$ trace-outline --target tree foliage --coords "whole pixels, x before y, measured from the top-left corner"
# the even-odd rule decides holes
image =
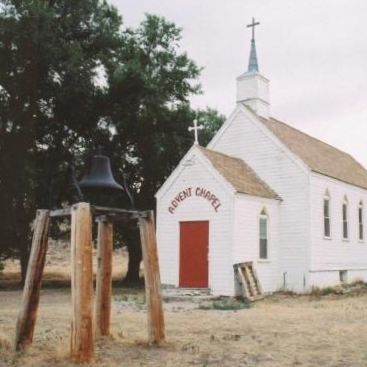
[[[20,252],[24,271],[27,261],[30,227],[36,208],[46,208],[74,198],[72,186],[66,185],[70,190],[61,189],[73,162],[79,174],[83,168],[83,157],[98,150],[110,156],[116,178],[122,183],[121,167],[135,197],[137,208],[154,209],[154,194],[171,172],[194,140],[187,129],[195,117],[208,128],[202,135],[203,143],[208,141],[224,119],[215,110],[195,111],[189,105],[189,96],[200,92],[198,81],[200,69],[180,48],[181,30],[163,18],[148,14],[139,28],[122,30],[122,20],[116,9],[105,1],[93,0],[0,0],[0,209],[0,231],[2,235],[0,242],[0,254],[9,256]],[[131,270],[132,278],[136,277],[140,255],[137,249],[135,264]],[[132,230],[127,241],[136,237]]]
[[[109,101],[109,120],[117,132],[112,141],[113,150],[117,152],[125,151],[124,169],[134,184],[138,207],[146,207],[150,208],[154,206],[154,195],[160,185],[187,147],[188,138],[187,127],[194,116],[194,111],[190,108],[188,99],[190,95],[200,92],[200,87],[196,81],[199,76],[200,70],[193,61],[188,58],[186,54],[179,52],[179,43],[181,36],[181,31],[173,24],[156,16],[148,15],[146,19],[137,30],[127,29],[124,35],[124,40],[119,59],[108,68],[108,77],[110,88],[108,97]]]
[[[99,108],[103,101],[103,90],[96,82],[97,70],[118,46],[121,20],[115,9],[106,3],[95,0],[72,1],[68,0],[59,1],[29,0],[22,1],[2,0],[0,16],[0,173],[0,230],[2,234],[0,248],[2,253],[10,253],[20,251],[24,274],[28,253],[30,225],[37,207],[48,208],[51,195],[49,191],[58,172],[62,171],[73,158],[74,154],[85,145],[97,129],[102,110]]]

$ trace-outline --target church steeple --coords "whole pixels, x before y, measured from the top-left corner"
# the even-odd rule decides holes
[[[255,26],[260,25],[260,23],[255,21],[254,17],[251,24],[247,25],[248,29],[250,26],[252,29],[251,49],[250,54],[248,69],[248,72],[259,72],[257,56],[256,52],[255,37]]]
[[[246,26],[252,28],[251,46],[248,70],[237,78],[237,102],[245,104],[248,107],[256,114],[267,119],[269,118],[269,80],[267,79],[259,73],[259,69],[256,50],[255,39],[255,27],[261,23],[255,21],[253,17],[252,23]]]
[[[251,41],[251,48],[249,61],[248,68],[248,72],[259,72],[257,56],[256,51],[255,41],[253,38]]]

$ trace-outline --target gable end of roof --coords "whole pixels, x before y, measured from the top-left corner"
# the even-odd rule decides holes
[[[237,192],[260,197],[272,199],[281,200],[280,196],[265,183],[243,160],[233,157],[202,147],[198,147],[201,153],[209,160],[212,165],[225,179],[228,182],[232,185]]]

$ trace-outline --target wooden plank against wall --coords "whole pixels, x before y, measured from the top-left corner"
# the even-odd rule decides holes
[[[38,210],[34,226],[34,230],[31,251],[27,271],[20,309],[17,320],[14,344],[14,350],[21,350],[32,344],[35,324],[36,323],[37,313],[39,303],[42,278],[44,267],[48,244],[49,218],[50,220],[49,211],[47,210]]]
[[[146,299],[147,305],[148,327],[148,335],[150,344],[159,345],[165,340],[165,332],[163,308],[158,257],[154,220],[154,216],[153,211],[143,213],[147,215],[139,217],[140,230],[143,258],[145,282]]]
[[[85,363],[90,362],[93,358],[94,347],[93,328],[93,283],[92,260],[92,222],[90,206],[88,203],[79,203],[72,206],[71,221],[71,287],[72,309],[71,334],[70,345],[70,356],[72,360],[78,363]]]
[[[108,336],[110,332],[111,296],[112,292],[112,262],[113,240],[113,224],[104,216],[98,219],[98,264],[96,285],[95,318],[96,336]]]

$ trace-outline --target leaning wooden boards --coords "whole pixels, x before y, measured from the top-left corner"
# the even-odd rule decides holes
[[[243,298],[250,300],[248,301],[253,301],[258,300],[263,298],[263,296],[260,283],[258,279],[257,274],[252,262],[245,262],[239,263],[234,265],[235,276],[241,288]]]

